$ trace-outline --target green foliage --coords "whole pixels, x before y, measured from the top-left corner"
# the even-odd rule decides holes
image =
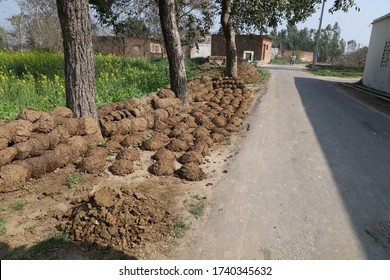
[[[172,226],[167,226],[165,230],[165,234],[168,235],[174,235],[172,236],[176,239],[181,238],[188,229],[190,229],[189,225],[184,222],[183,220],[178,219],[174,221],[174,225],[171,227]]]
[[[280,31],[276,33],[276,38],[273,43],[273,45],[283,50],[313,51],[314,49],[317,31],[318,30],[305,28],[299,31],[296,26],[287,25],[287,29],[280,30]],[[321,29],[321,39],[319,47],[319,56],[318,61],[326,62],[327,61],[334,61],[340,59],[344,53],[346,45],[345,41],[340,37],[341,29],[337,22],[333,25],[328,24],[325,28]],[[299,61],[298,57],[297,61]]]
[[[7,47],[6,36],[6,32],[4,28],[0,27],[0,50],[5,49]]]
[[[114,31],[129,31],[139,33],[143,33],[147,31],[149,38],[162,39],[158,5],[158,1],[151,0],[139,1],[132,0],[128,1],[114,0],[109,1],[101,0],[88,0],[92,8],[96,11],[95,16],[102,24],[113,27]],[[175,1],[176,9],[176,17],[179,30],[181,30],[181,41],[182,45],[193,46],[203,37],[208,34],[213,25],[214,16],[217,12],[217,6],[214,0],[203,0],[201,1]]]
[[[291,63],[288,60],[284,59],[274,59],[270,61],[270,64],[279,65],[287,65]]]
[[[0,219],[0,236],[4,236],[6,233],[6,225],[5,227],[6,221],[2,219]]]
[[[352,49],[350,48],[348,53],[342,56],[341,60],[340,58],[340,63],[344,66],[351,67],[355,67],[361,70],[364,70],[364,67],[368,51],[368,47],[362,47],[359,45],[357,45],[356,48]]]
[[[146,141],[150,140],[151,138],[152,140],[152,136],[148,134],[147,134],[145,135],[144,135],[142,139],[139,141],[139,146],[140,146],[142,147]]]
[[[344,77],[359,77],[363,76],[363,71],[361,68],[360,70],[354,67],[347,67],[339,65],[324,65],[320,64],[315,66],[317,67],[313,70],[311,69],[311,65],[308,65],[308,69],[313,73],[320,76],[325,76]]]
[[[12,251],[8,252],[0,252],[0,259],[15,260],[38,259],[47,259],[50,252],[56,251],[60,251],[63,249],[68,249],[75,245],[73,245],[68,235],[56,229],[55,229],[42,241],[39,242],[28,248],[20,247]]]
[[[67,246],[70,240],[68,234],[62,232],[56,229],[50,234],[48,239],[38,243],[31,248],[31,251],[32,255],[36,255],[43,254],[48,251],[59,247],[60,246]]]
[[[195,203],[190,205],[189,212],[194,216],[197,218],[204,215],[205,205],[203,201],[201,200],[202,201],[198,201]]]
[[[136,18],[130,17],[124,21],[120,22],[116,25],[114,27],[114,32],[117,36],[121,36],[137,38],[148,38],[149,36],[149,31],[148,29],[142,21]]]
[[[0,51],[0,119],[9,119],[15,117],[22,108],[28,107],[43,111],[49,111],[58,106],[65,106],[64,58],[62,54],[56,54],[41,52],[33,52],[17,53]],[[134,59],[126,57],[96,55],[96,95],[97,105],[125,100],[134,97],[145,96],[169,84],[169,67],[167,59],[158,59],[150,61],[143,59]],[[189,60],[186,62],[188,79],[195,77],[196,73],[189,69],[198,62]]]
[[[270,77],[271,75],[270,71],[266,69],[261,68],[256,71],[259,73],[261,83],[263,83],[267,81]]]
[[[74,187],[80,182],[81,178],[81,174],[77,172],[70,174],[67,179],[67,185],[70,187]]]
[[[190,227],[184,221],[180,220],[176,220],[174,226],[174,237],[177,238],[181,238],[183,236],[184,232],[188,230]]]
[[[291,25],[301,21],[303,21],[313,14],[322,2],[322,0],[293,0],[289,1],[275,0],[268,1],[258,0],[241,0],[239,1],[233,1],[231,15],[232,13],[235,28],[241,33],[251,33],[261,31],[266,32],[267,28],[276,26],[285,20]],[[349,8],[356,7],[354,0],[332,0],[333,4],[329,11],[331,13],[335,11],[340,10],[347,12]],[[220,0],[217,2],[223,2],[226,0]]]
[[[294,25],[288,25],[286,29],[283,29],[276,33],[276,37],[273,41],[273,45],[278,48],[284,50],[294,50],[309,51],[313,51],[315,43],[315,35],[316,31],[313,29],[303,28],[305,29],[300,30]]]
[[[19,211],[19,210],[23,210],[27,204],[27,202],[25,201],[18,201],[13,204],[11,206],[12,209]]]

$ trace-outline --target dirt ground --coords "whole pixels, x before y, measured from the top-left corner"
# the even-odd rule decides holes
[[[211,96],[204,100],[198,94],[198,106],[172,116],[182,120],[167,132],[165,127],[174,111],[163,106],[174,103],[168,91],[160,91],[153,101],[158,108],[155,112],[154,127],[160,128],[135,141],[140,144],[140,149],[126,149],[135,140],[130,137],[126,138],[121,131],[128,128],[126,120],[122,115],[129,111],[110,108],[110,113],[105,115],[103,124],[106,144],[88,150],[82,160],[73,161],[77,157],[67,156],[75,150],[68,151],[63,157],[72,159],[73,163],[61,168],[50,167],[52,151],[48,153],[46,166],[38,172],[40,161],[32,161],[45,154],[44,147],[39,154],[34,150],[21,153],[20,142],[16,159],[26,156],[27,162],[34,163],[33,176],[27,182],[0,193],[0,259],[147,259],[157,255],[167,255],[177,242],[207,210],[207,195],[225,171],[224,167],[232,157],[238,136],[249,128],[242,124],[252,100],[260,98],[260,84],[245,84],[249,91],[242,90],[246,97],[240,98],[241,90],[233,97],[236,81],[228,82],[224,90],[232,93],[230,100]],[[142,104],[131,111],[132,127],[147,128],[149,119],[142,116]],[[246,83],[253,82],[254,69],[247,68],[244,73]],[[201,102],[213,105],[214,112],[202,112]],[[35,112],[26,111],[26,119],[38,119],[34,125],[43,117],[34,117]],[[7,180],[6,171],[7,166],[3,166],[0,180]],[[40,132],[52,131],[46,126],[39,126]],[[234,105],[241,118],[232,116]],[[185,126],[195,119],[194,130]],[[160,155],[155,153],[163,147],[167,147]],[[223,78],[219,78],[214,82],[224,84]],[[193,90],[194,97],[198,93],[196,86]],[[93,131],[85,124],[82,129]],[[199,91],[208,94],[201,86]],[[17,161],[9,166],[19,166]],[[137,135],[131,131],[128,135]],[[5,145],[5,149],[14,149]],[[194,117],[189,117],[190,110]],[[165,122],[157,122],[164,118]],[[51,169],[55,172],[45,172]]]
[[[166,258],[189,229],[195,227],[207,213],[209,204],[208,197],[214,186],[226,172],[226,166],[234,157],[237,141],[251,127],[244,122],[246,114],[265,92],[264,80],[258,79],[256,70],[246,65],[241,74],[249,93],[235,103],[233,96],[229,99],[210,95],[204,100],[200,94],[208,94],[205,85],[209,80],[200,85],[192,83],[193,88],[189,91],[197,101],[189,107],[176,113],[167,104],[176,104],[169,91],[161,91],[158,98],[153,101],[155,105],[153,131],[149,134],[133,132],[134,126],[139,131],[149,126],[149,121],[144,104],[131,104],[133,109],[128,110],[121,105],[109,106],[100,109],[105,137],[105,143],[87,151],[82,160],[70,158],[72,163],[51,172],[36,172],[35,176],[22,185],[0,193],[0,259],[135,259]],[[232,108],[222,106],[234,106],[242,118],[232,117]],[[32,151],[26,158],[33,164],[34,155],[45,154]],[[83,123],[82,130],[93,133],[93,129]],[[371,97],[365,97],[366,103],[376,103]],[[135,149],[129,149],[135,142],[141,145]],[[39,129],[44,132],[48,125],[39,125]],[[202,70],[208,71],[213,67],[205,65]],[[212,75],[218,75],[219,70],[213,69]],[[200,111],[208,103],[208,111]],[[244,112],[240,111],[240,105],[245,105]],[[222,83],[223,77],[213,81]],[[125,114],[132,117],[131,124]],[[46,169],[51,168],[50,160]],[[215,94],[222,93],[215,89]]]

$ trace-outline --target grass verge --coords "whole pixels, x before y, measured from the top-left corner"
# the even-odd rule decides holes
[[[197,218],[204,215],[205,205],[204,201],[200,200],[195,203],[190,205],[189,210],[189,211],[193,216]]]
[[[10,119],[16,116],[22,108],[28,107],[43,111],[49,111],[58,106],[65,106],[65,94],[64,61],[62,54],[31,52],[26,52],[22,54],[15,52],[5,52],[0,50],[0,119]],[[167,58],[151,60],[124,57],[95,55],[96,69],[96,100],[97,106],[120,101],[135,97],[145,96],[169,84],[169,66]],[[195,66],[203,61],[194,59],[186,61],[187,79],[194,78],[199,72],[190,70]]]
[[[27,202],[25,201],[19,201],[15,202],[15,203],[11,205],[11,208],[18,211],[23,210],[27,204]]]
[[[178,219],[174,221],[174,225],[172,227],[168,225],[165,231],[166,235],[171,235],[176,239],[181,238],[184,234],[186,231],[190,229],[189,225],[182,220],[180,219]]]
[[[307,66],[307,69],[311,72],[316,75],[323,76],[328,76],[345,78],[346,77],[359,77],[363,76],[363,69],[360,69],[352,67],[347,67],[338,65],[334,65],[320,64],[316,65],[314,69],[311,69],[311,64]]]
[[[6,233],[6,225],[5,227],[6,221],[2,219],[0,219],[0,236],[4,236]]]

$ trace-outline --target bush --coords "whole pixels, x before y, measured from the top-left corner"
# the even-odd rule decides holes
[[[22,108],[29,107],[44,111],[49,111],[59,106],[65,106],[64,58],[62,54],[56,54],[41,52],[28,52],[24,53],[0,52],[0,119],[9,119],[16,116]],[[96,100],[98,106],[139,96],[144,96],[166,86],[169,82],[169,65],[167,59],[161,59],[149,60],[124,57],[96,55],[95,61],[96,69]],[[186,61],[187,75],[190,80],[197,74],[189,69],[199,63],[199,59]]]

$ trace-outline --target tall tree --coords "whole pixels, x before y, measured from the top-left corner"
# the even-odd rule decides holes
[[[358,45],[356,41],[355,40],[351,40],[347,42],[347,51],[348,53],[353,52],[354,52],[358,49]]]
[[[342,57],[344,53],[346,44],[344,40],[340,38],[341,30],[337,22],[333,26],[329,24],[323,29],[321,29],[321,42],[319,50],[319,60],[324,62],[329,61],[333,61],[337,60]]]
[[[58,18],[56,4],[56,0],[15,0],[20,9],[20,13],[8,19],[10,22],[13,28],[9,34],[17,41],[16,44],[21,52],[24,46],[30,49],[41,49],[58,52],[62,50],[61,30]]]
[[[184,53],[182,48],[183,36],[195,37],[197,32],[190,31],[185,28],[182,29],[187,35],[180,34],[180,25],[179,20],[187,27],[191,26],[192,29],[202,29],[194,22],[202,22],[193,18],[203,13],[198,11],[206,11],[208,7],[213,7],[213,1],[209,0],[176,0],[145,0],[147,1],[135,0],[124,1],[118,0],[105,1],[101,0],[90,0],[90,2],[96,10],[101,22],[109,25],[116,26],[122,20],[122,16],[128,17],[133,16],[144,22],[153,35],[153,30],[161,29],[169,62],[170,82],[172,89],[180,100],[185,104],[188,102],[187,95],[187,84],[184,60]],[[151,23],[155,15],[159,16],[160,25],[159,28],[151,28]],[[211,16],[209,16],[207,21],[211,21]],[[212,10],[207,10],[210,15]],[[202,34],[199,30],[199,34]]]
[[[8,44],[6,34],[6,32],[4,28],[0,27],[0,50],[2,50],[8,48]]]
[[[184,104],[188,104],[187,89],[187,80],[184,59],[184,55],[182,49],[176,20],[175,7],[175,0],[159,0],[159,12],[161,21],[161,25],[165,43],[165,47],[167,52],[169,62],[170,82],[172,90],[174,91],[176,95]]]
[[[7,19],[10,23],[12,27],[12,31],[9,34],[13,40],[14,42],[13,44],[16,49],[21,52],[23,51],[24,42],[25,34],[25,16],[23,12],[19,13],[21,14],[14,15]]]
[[[222,28],[225,36],[226,48],[226,75],[233,77],[238,77],[238,71],[237,52],[235,40],[235,33],[233,24],[233,20],[232,5],[231,0],[222,0],[221,7],[222,5],[221,22]]]
[[[149,31],[148,35],[151,38],[162,40],[163,36],[160,24],[158,1],[154,0],[90,0],[89,2],[96,11],[96,15],[101,23],[114,27],[123,25],[129,19],[135,19],[143,23]],[[213,18],[217,10],[217,6],[214,0],[175,0],[175,6],[176,18],[181,41],[183,47],[185,46],[189,48],[193,47],[197,42],[209,32],[213,24]]]
[[[231,18],[234,24],[234,28],[229,28],[225,34],[226,41],[231,40],[230,38],[235,38],[234,30],[248,30],[265,31],[267,27],[273,27],[285,20],[290,24],[292,24],[304,20],[309,16],[314,13],[317,7],[323,0],[292,0],[288,1],[282,0],[271,0],[267,1],[263,0],[217,0],[221,5],[221,25],[223,25],[222,19]],[[346,11],[355,5],[354,0],[333,0],[333,5],[329,12],[340,10]],[[227,52],[231,52],[232,54],[228,60],[231,59],[234,61],[227,62],[227,73],[232,74],[236,73],[237,69],[229,69],[229,67],[236,67],[237,53],[232,50],[227,50]],[[223,7],[230,7],[230,10]]]
[[[26,6],[26,28],[27,44],[30,49],[40,49],[57,52],[62,51],[62,47],[61,28],[57,13],[56,2],[55,0],[18,0],[24,2]]]
[[[138,38],[148,38],[150,33],[148,29],[144,23],[136,18],[129,18],[121,22],[114,26],[114,33],[119,36],[133,37]]]
[[[57,0],[57,5],[58,13],[61,25],[63,40],[65,67],[66,99],[66,104],[74,113],[78,117],[91,116],[98,122],[97,110],[95,100],[95,70],[92,44],[91,25],[89,14],[88,0],[71,1],[63,0]]]
[[[351,51],[346,54],[343,58],[344,60],[344,64],[348,66],[357,67],[361,69],[365,67],[364,66],[365,63],[368,50],[368,47],[364,46],[363,48],[360,44],[357,44],[355,51]]]

